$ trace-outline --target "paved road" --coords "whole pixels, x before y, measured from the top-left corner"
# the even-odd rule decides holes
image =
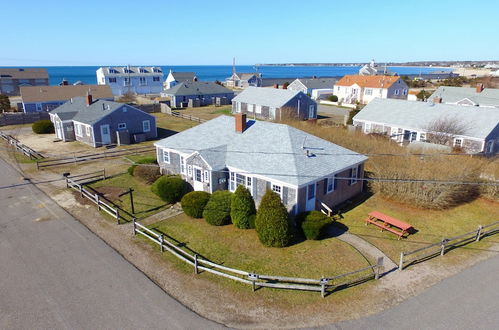
[[[165,293],[144,275],[31,184],[10,188],[0,188],[0,329],[159,329],[209,329],[222,327],[195,314]],[[23,183],[21,176],[0,158],[0,187]]]
[[[412,298],[391,309],[379,314],[357,320],[338,323],[325,328],[330,329],[434,329],[499,329],[499,255],[485,261],[450,278],[428,289],[418,296]]]

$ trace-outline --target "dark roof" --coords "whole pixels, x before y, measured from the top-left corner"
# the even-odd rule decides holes
[[[19,79],[48,79],[48,74],[46,69],[42,68],[0,68],[0,78]]]
[[[205,82],[196,81],[192,82],[182,82],[171,88],[163,91],[162,94],[178,96],[189,95],[201,95],[222,94],[233,93],[233,91],[217,84],[210,82]]]
[[[317,78],[313,79],[297,79],[308,88],[313,89],[321,89],[328,88],[332,89],[337,80],[338,79],[330,78]]]
[[[171,72],[175,80],[175,81],[179,82],[190,81],[194,81],[196,74],[193,72]]]
[[[24,103],[55,101],[65,101],[75,97],[84,97],[89,91],[92,95],[94,100],[104,98],[114,99],[110,86],[106,85],[62,85],[60,86],[24,86],[19,89]]]
[[[101,100],[96,101],[87,107],[84,97],[76,97],[49,112],[52,114],[57,114],[61,120],[72,120],[87,124],[93,124],[109,114],[122,107],[125,106],[132,109],[134,107],[121,103],[111,101]],[[142,111],[141,110],[134,108],[138,111]]]

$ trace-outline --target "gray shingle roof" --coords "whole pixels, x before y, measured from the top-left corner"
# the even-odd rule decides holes
[[[115,77],[120,76],[163,76],[162,68],[155,66],[126,66],[122,67],[102,67],[97,70],[102,69],[104,74],[107,76],[111,76]],[[129,71],[131,72],[127,72],[127,68]],[[144,71],[145,72],[141,72],[141,70]]]
[[[480,106],[492,106],[499,107],[499,89],[485,88],[481,93],[477,93],[475,88],[459,87],[441,86],[430,96],[430,100],[432,100],[436,97],[441,97],[443,103],[455,103],[460,101],[466,98],[470,100],[474,103]]]
[[[293,185],[303,185],[359,163],[365,161],[367,157],[289,126],[261,121],[248,121],[248,127],[243,134],[235,132],[235,121],[233,117],[221,116],[207,122],[157,142],[156,146],[172,149],[184,153],[191,154],[196,151],[209,163],[213,170],[221,170],[228,166]],[[315,155],[311,157],[307,156],[302,146],[309,150]]]
[[[266,106],[280,108],[292,99],[301,92],[297,91],[279,89],[273,88],[253,87],[249,87],[245,89],[233,99],[233,102],[238,102],[261,105]]]
[[[398,127],[425,131],[427,126],[431,123],[436,120],[448,118],[455,118],[468,125],[468,129],[464,136],[474,137],[482,139],[486,138],[499,123],[499,110],[494,108],[482,108],[449,104],[435,104],[431,102],[423,102],[389,99],[384,99],[376,98],[364,107],[353,119],[356,120],[368,121]]]
[[[72,120],[87,124],[93,124],[122,106],[125,104],[110,101],[100,100],[94,102],[89,106],[87,106],[83,97],[76,97],[53,110],[49,112],[58,115],[61,120]]]
[[[194,81],[194,79],[196,76],[194,72],[171,72],[171,73],[176,81],[178,82],[189,81]]]
[[[169,89],[164,90],[161,94],[168,95],[173,95],[177,96],[188,95],[203,95],[220,94],[224,94],[233,93],[233,91],[217,84],[210,82],[193,81],[191,82],[187,81],[180,83]]]
[[[332,89],[337,80],[338,79],[330,78],[313,78],[311,79],[296,79],[298,80],[308,88],[313,89],[324,89],[328,88]]]

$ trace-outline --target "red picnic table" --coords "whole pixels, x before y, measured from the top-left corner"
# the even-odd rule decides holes
[[[393,217],[389,216],[377,211],[373,211],[368,214],[368,218],[365,219],[367,225],[370,223],[382,229],[380,231],[386,230],[391,232],[395,234],[400,238],[409,233],[410,230],[413,229],[413,226]]]

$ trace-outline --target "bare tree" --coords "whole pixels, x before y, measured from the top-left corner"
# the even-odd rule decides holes
[[[451,117],[441,117],[429,123],[425,128],[427,131],[427,136],[426,138],[429,142],[439,144],[452,146],[453,141],[456,135],[464,135],[470,128],[468,124],[461,121],[460,119]]]

